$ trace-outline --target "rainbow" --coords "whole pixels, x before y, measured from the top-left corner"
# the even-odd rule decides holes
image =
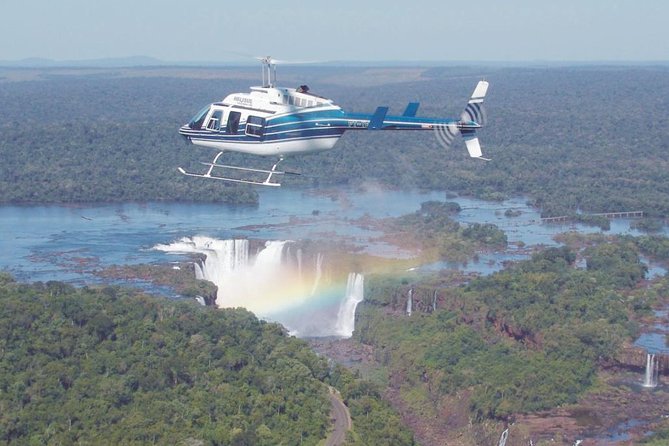
[[[338,277],[331,271],[323,271],[324,257],[321,253],[306,253],[293,241],[269,241],[253,256],[250,251],[248,239],[222,240],[202,236],[186,237],[167,245],[157,245],[153,249],[176,254],[204,254],[204,262],[197,262],[195,268],[197,277],[214,283],[218,287],[216,305],[220,308],[244,307],[263,319],[281,323],[292,333],[299,336],[351,336],[354,325],[355,306],[363,299],[364,281],[362,274],[350,273],[346,276]]]

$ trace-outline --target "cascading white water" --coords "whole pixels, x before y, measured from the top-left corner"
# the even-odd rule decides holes
[[[355,327],[355,313],[357,305],[364,300],[364,275],[355,273],[349,273],[346,290],[346,295],[339,308],[335,330],[337,335],[345,337],[351,337]]]
[[[413,288],[411,288],[408,293],[408,296],[406,308],[406,312],[408,316],[411,316],[412,312],[413,300]]]
[[[648,353],[647,356],[646,367],[644,379],[643,386],[651,388],[653,387],[657,387],[658,383],[659,368],[659,364],[655,355]]]
[[[204,275],[204,273],[200,264],[198,263],[194,263],[194,268],[196,279],[201,280],[205,280]]]
[[[274,242],[267,242],[265,249],[258,254],[253,264],[249,263],[249,241],[244,239],[228,240],[220,240],[202,236],[196,236],[192,238],[182,238],[177,242],[167,245],[157,245],[153,249],[174,253],[197,253],[206,255],[204,262],[195,264],[195,270],[196,278],[212,281],[218,288],[216,303],[218,307],[230,307],[243,306],[254,311],[260,308],[254,308],[253,301],[245,298],[251,293],[256,294],[262,290],[253,285],[270,282],[274,266],[281,263],[281,254],[286,241]]]
[[[498,446],[505,446],[508,438],[509,432],[509,428],[505,429],[501,435],[500,439],[498,443]]]
[[[264,319],[282,323],[291,333],[301,336],[351,336],[353,332],[356,306],[363,299],[364,289],[362,274],[349,274],[347,287],[344,291],[343,283],[323,274],[324,256],[319,252],[306,257],[301,248],[289,249],[291,241],[269,241],[254,255],[249,254],[249,240],[218,240],[201,236],[185,238],[168,245],[156,245],[154,249],[172,253],[198,253],[206,256],[203,262],[196,262],[194,266],[196,278],[212,281],[217,286],[216,307],[244,307]],[[307,269],[306,264],[314,266]]]
[[[284,246],[286,245],[287,241],[267,241],[265,244],[265,249],[261,250],[256,257],[254,264],[256,268],[269,269],[274,269],[277,265],[281,265]]]
[[[204,247],[203,253],[207,255],[206,261],[202,264],[202,274],[204,279],[212,281],[216,284],[215,278],[221,274],[228,274],[235,270],[245,267],[248,261],[248,240],[207,240],[203,238],[201,240],[204,244],[198,242],[197,238],[193,238],[196,243],[196,247]]]

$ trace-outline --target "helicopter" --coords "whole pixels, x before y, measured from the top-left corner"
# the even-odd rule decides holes
[[[207,167],[203,173],[191,172],[179,167],[179,173],[189,176],[238,183],[277,187],[281,185],[278,178],[283,175],[299,175],[299,173],[277,169],[279,165],[286,157],[320,152],[331,150],[346,131],[359,130],[371,131],[394,130],[433,131],[445,146],[450,145],[457,135],[462,135],[470,157],[485,160],[476,131],[486,123],[483,102],[489,86],[488,81],[480,80],[459,119],[417,117],[419,102],[410,102],[400,116],[388,116],[388,107],[380,106],[371,114],[347,113],[332,100],[312,93],[307,85],[291,88],[277,87],[276,82],[276,65],[281,62],[268,56],[259,59],[262,65],[262,86],[252,86],[249,93],[232,93],[219,102],[210,103],[194,116],[189,123],[180,127],[179,132],[191,144],[218,150],[211,162],[201,162]],[[218,163],[224,152],[234,152],[278,158],[270,169],[259,169]],[[241,178],[233,177],[232,172],[241,172]]]

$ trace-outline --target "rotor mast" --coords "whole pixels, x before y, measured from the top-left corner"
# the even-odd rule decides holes
[[[276,60],[270,56],[266,56],[261,58],[260,59],[262,66],[262,81],[264,87],[274,88],[276,85]]]

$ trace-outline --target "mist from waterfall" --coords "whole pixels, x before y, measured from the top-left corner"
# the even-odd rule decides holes
[[[315,276],[313,286],[311,292],[311,296],[315,295],[319,285],[322,274],[322,267],[324,256],[320,253],[318,253],[316,257]]]
[[[253,312],[260,318],[281,323],[293,334],[300,337],[341,336],[350,337],[354,329],[355,311],[357,305],[364,297],[364,277],[360,274],[350,273],[346,284],[341,280],[333,279],[329,270],[326,279],[324,273],[325,256],[321,252],[312,253],[306,252],[300,247],[294,248],[295,242],[287,241],[267,241],[264,246],[252,254],[248,240],[219,240],[202,236],[196,236],[165,245],[156,245],[154,249],[170,253],[196,253],[205,255],[205,259],[194,264],[196,278],[212,281],[217,287],[216,305],[220,308],[243,307]]]

